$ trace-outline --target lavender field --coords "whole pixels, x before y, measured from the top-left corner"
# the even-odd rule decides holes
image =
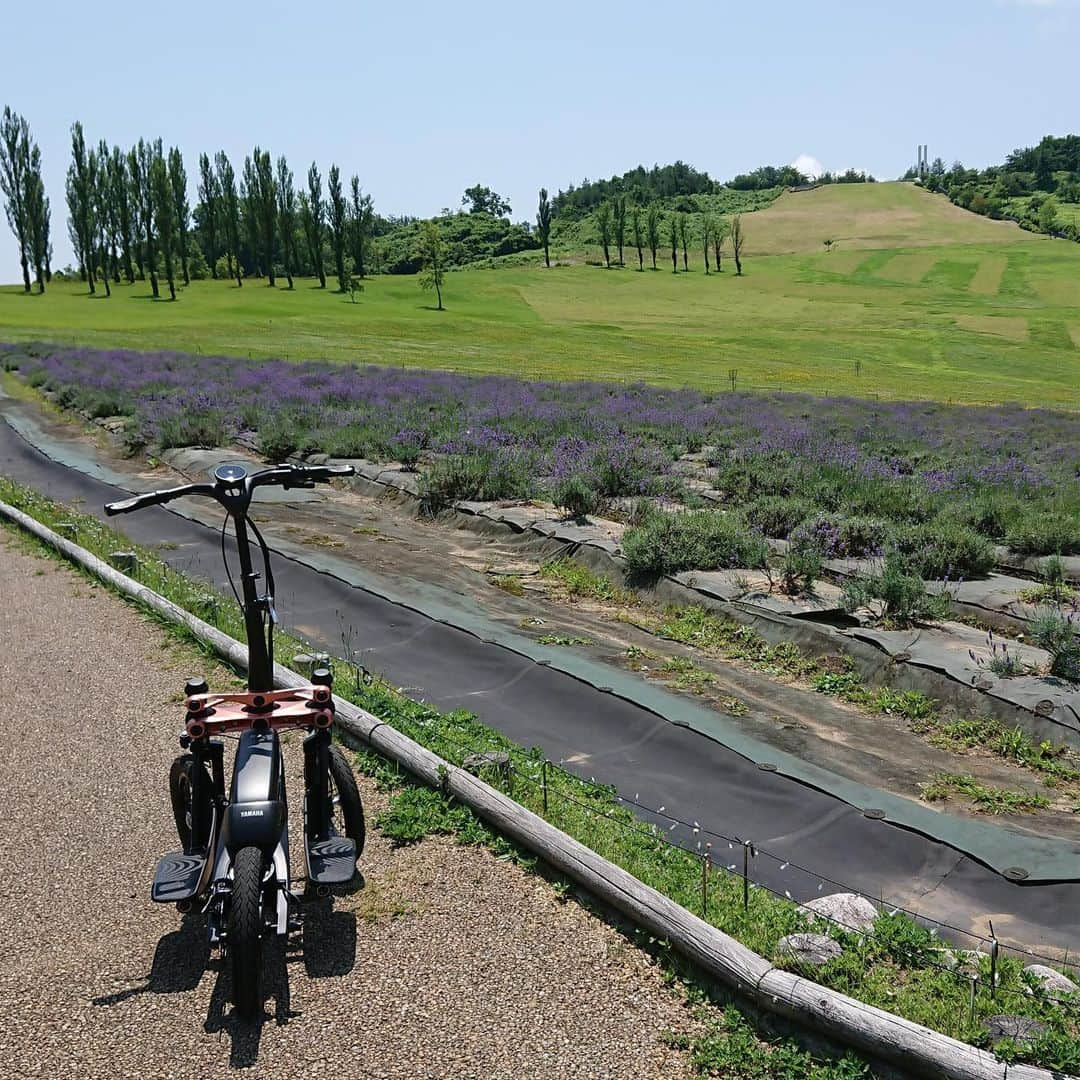
[[[1031,554],[1080,552],[1080,415],[1053,410],[874,401],[789,394],[714,393],[595,382],[545,382],[414,370],[81,348],[30,351],[14,346],[3,349],[3,364],[52,393],[60,404],[99,416],[129,416],[125,438],[129,448],[227,444],[246,433],[270,460],[305,451],[401,462],[424,471],[428,488],[447,497],[516,498],[547,496],[577,512],[595,511],[617,497],[652,496],[701,504],[687,480],[686,454],[702,454],[701,475],[752,534],[813,539],[826,555],[866,553],[889,545],[937,551],[924,572],[978,572],[989,567],[991,540]]]

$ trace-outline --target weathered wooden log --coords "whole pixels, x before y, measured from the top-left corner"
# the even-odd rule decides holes
[[[346,734],[396,763],[424,782],[447,791],[498,831],[522,845],[590,893],[659,938],[663,938],[701,970],[757,1006],[918,1076],[981,1080],[1062,1080],[1062,1074],[1030,1066],[1008,1066],[990,1053],[839,993],[774,965],[464,769],[450,763],[351,702],[336,699],[337,722]],[[247,647],[16,509],[0,501],[0,513],[122,593],[133,598],[167,621],[183,626],[230,665],[246,669]],[[281,689],[308,685],[301,676],[277,663],[274,680]]]

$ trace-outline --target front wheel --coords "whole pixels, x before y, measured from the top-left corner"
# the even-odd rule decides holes
[[[245,847],[238,851],[233,862],[233,879],[227,929],[227,942],[231,965],[234,1005],[242,1018],[249,1021],[256,1017],[261,1005],[262,945],[261,906],[264,870],[264,855],[258,847]]]
[[[329,763],[332,824],[339,835],[343,834],[355,842],[357,858],[361,855],[365,844],[366,830],[363,806],[353,771],[340,747],[335,744],[330,747]]]

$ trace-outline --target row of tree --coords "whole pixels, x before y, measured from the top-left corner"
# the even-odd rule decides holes
[[[742,260],[745,238],[740,214],[735,214],[730,220],[709,213],[698,215],[696,230],[690,214],[680,211],[666,213],[655,200],[646,206],[629,201],[625,194],[618,194],[601,202],[595,211],[594,218],[606,268],[612,267],[612,248],[616,253],[616,265],[625,266],[624,252],[629,243],[636,249],[640,272],[644,270],[644,252],[649,251],[653,270],[657,269],[658,252],[665,239],[670,246],[673,273],[678,273],[678,256],[681,248],[684,273],[689,269],[689,249],[691,244],[700,243],[703,249],[705,274],[711,273],[710,249],[714,256],[716,270],[722,270],[723,247],[729,236],[737,275],[742,275]],[[555,208],[546,189],[540,189],[536,222],[537,235],[544,250],[545,264],[550,268],[550,237]]]
[[[30,270],[32,266],[39,291],[44,293],[46,282],[51,279],[52,250],[50,240],[51,222],[50,203],[45,191],[42,175],[40,150],[32,137],[26,120],[5,106],[0,126],[0,187],[5,199],[5,215],[18,244],[23,283],[26,293],[31,291]]]

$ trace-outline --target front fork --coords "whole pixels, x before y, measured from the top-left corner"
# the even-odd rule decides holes
[[[194,763],[191,775],[191,815],[190,848],[186,855],[209,853],[212,819],[207,817],[207,810],[217,804],[219,816],[221,812],[220,801],[224,791],[223,741],[219,739],[209,739],[204,737],[193,741],[191,747]],[[207,776],[207,764],[211,770],[211,776]],[[206,793],[205,788],[208,783],[212,789]]]
[[[309,841],[319,841],[328,838],[331,830],[332,813],[329,784],[331,734],[329,728],[317,729],[303,740],[305,783],[305,827]]]

